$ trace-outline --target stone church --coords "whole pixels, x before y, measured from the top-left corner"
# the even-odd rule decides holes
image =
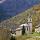
[[[23,24],[20,25],[19,28],[16,29],[16,34],[17,36],[22,35],[22,29],[23,25],[25,28],[25,32],[26,34],[31,33],[32,33],[32,17],[28,17],[28,19],[27,23]]]

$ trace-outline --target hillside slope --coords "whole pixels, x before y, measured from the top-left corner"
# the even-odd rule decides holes
[[[11,27],[16,26],[19,27],[17,26],[23,23],[27,23],[27,19],[30,13],[30,15],[32,15],[33,22],[33,26],[37,26],[35,25],[39,23],[37,22],[40,21],[40,4],[38,5],[36,5],[29,9],[15,16],[11,18],[1,22],[0,25],[0,27],[4,26],[2,27],[7,27],[11,28]],[[39,18],[39,19],[38,20],[38,18]]]

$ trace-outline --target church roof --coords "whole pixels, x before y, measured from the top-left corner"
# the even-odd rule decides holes
[[[29,26],[27,23],[26,24],[22,24],[19,26]]]
[[[30,27],[29,26],[26,22],[25,24],[22,24],[18,27],[20,28],[15,29],[17,30],[15,31],[20,30],[22,29],[22,26],[26,27]]]
[[[21,28],[17,28],[16,31],[23,29]]]

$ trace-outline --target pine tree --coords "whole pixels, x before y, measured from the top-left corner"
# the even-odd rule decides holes
[[[25,33],[25,26],[23,26],[22,31],[22,35],[26,34]]]

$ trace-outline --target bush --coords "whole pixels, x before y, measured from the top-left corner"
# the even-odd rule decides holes
[[[16,40],[15,37],[12,36],[10,40]]]

